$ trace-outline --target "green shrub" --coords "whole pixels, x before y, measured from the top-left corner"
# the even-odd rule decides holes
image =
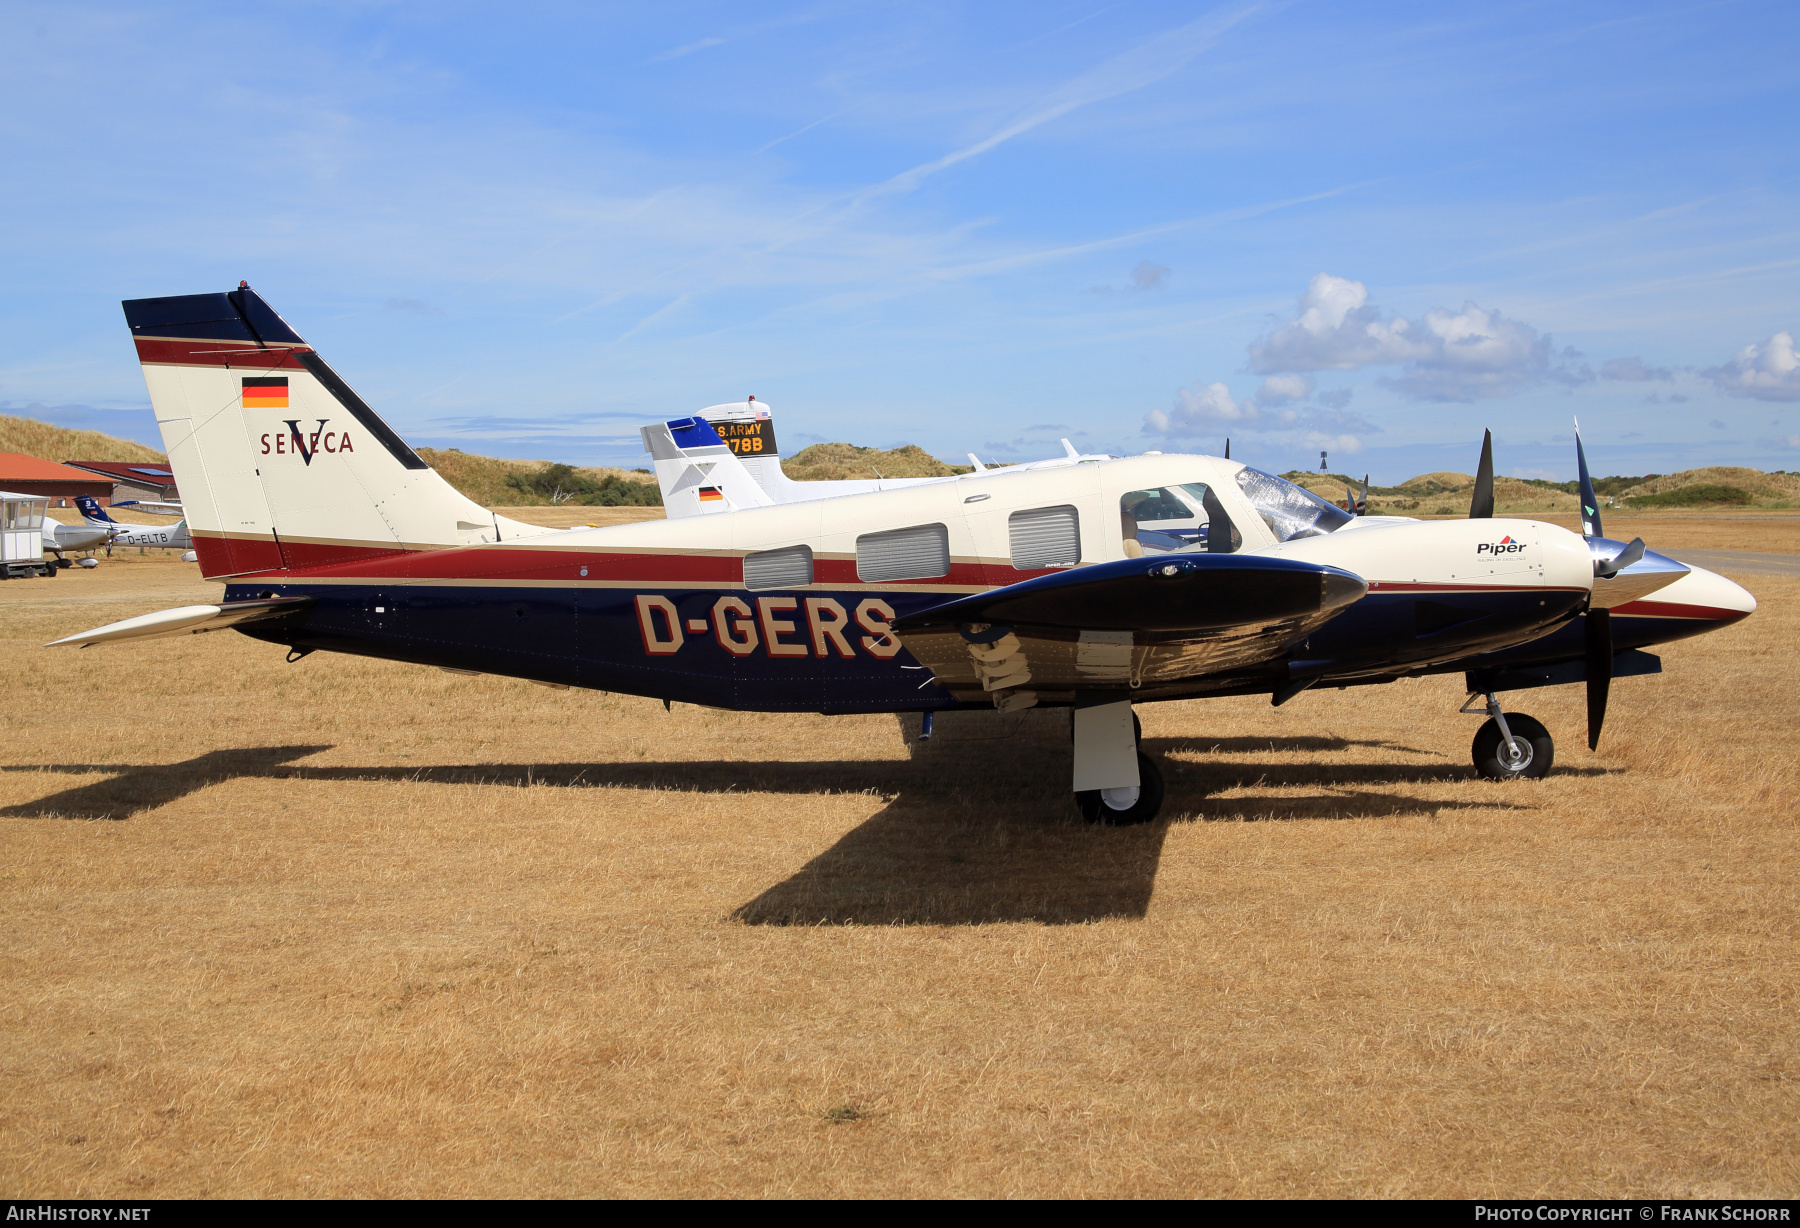
[[[656,484],[626,480],[615,474],[608,474],[598,480],[576,472],[571,466],[558,463],[532,474],[509,473],[505,479],[509,487],[521,493],[550,499],[553,504],[570,503],[591,506],[662,506],[661,492]]]
[[[1742,505],[1752,503],[1752,494],[1740,488],[1721,484],[1699,483],[1656,494],[1629,496],[1632,507],[1684,507],[1708,504],[1723,504]]]

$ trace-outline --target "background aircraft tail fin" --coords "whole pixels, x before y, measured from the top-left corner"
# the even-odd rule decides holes
[[[697,416],[641,427],[641,437],[651,456],[663,498],[666,517],[675,518],[770,505],[774,502],[705,417]]]
[[[111,525],[116,523],[92,495],[80,495],[75,497],[76,504],[86,523]]]

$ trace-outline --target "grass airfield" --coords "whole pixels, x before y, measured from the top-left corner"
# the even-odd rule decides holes
[[[745,715],[315,653],[290,667],[278,649],[229,633],[80,651],[41,649],[51,637],[218,593],[171,553],[130,551],[92,571],[6,584],[1,652],[15,684],[0,772],[1,1178],[13,1197],[494,1195],[1793,1196],[1800,1183],[1795,729],[1800,578],[1744,575],[1762,608],[1744,624],[1663,649],[1663,676],[1618,680],[1600,753],[1586,752],[1579,686],[1511,695],[1557,735],[1558,768],[1547,780],[1500,785],[1473,778],[1459,676],[1303,695],[1279,710],[1253,698],[1144,706],[1144,740],[1168,773],[1166,821],[1143,829],[1093,830],[1074,821],[1064,725],[1053,713],[947,718],[922,749],[896,718]],[[1800,552],[1800,519],[1609,517],[1608,535],[1669,547]],[[577,507],[569,523],[610,523],[633,513]]]

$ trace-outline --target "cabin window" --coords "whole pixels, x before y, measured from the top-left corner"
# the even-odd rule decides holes
[[[940,523],[862,535],[856,541],[858,580],[869,582],[938,578],[947,575],[950,569],[947,527]]]
[[[1236,480],[1254,509],[1279,542],[1329,533],[1355,519],[1350,513],[1305,489],[1269,473],[1246,467],[1236,474]]]
[[[747,554],[743,561],[744,584],[747,589],[753,591],[801,588],[812,584],[814,576],[813,554],[809,545],[801,545]]]
[[[1078,510],[1073,504],[1014,512],[1009,519],[1012,565],[1017,571],[1075,565],[1080,563],[1080,535]]]
[[[1233,553],[1242,548],[1242,535],[1229,517],[1216,493],[1204,483],[1188,483],[1175,486],[1127,491],[1121,498],[1121,529],[1126,556],[1133,557],[1179,551],[1194,553]]]

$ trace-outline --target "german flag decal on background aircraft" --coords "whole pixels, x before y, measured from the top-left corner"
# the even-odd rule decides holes
[[[1613,678],[1661,671],[1644,647],[1721,627],[1752,612],[1755,599],[1729,580],[1629,545],[1543,522],[1493,518],[1491,442],[1485,446],[1469,520],[1427,521],[1354,515],[1278,477],[1223,458],[1196,455],[1066,456],[1034,464],[897,483],[791,483],[752,468],[703,416],[646,426],[644,438],[671,499],[669,519],[558,532],[500,517],[456,492],[253,290],[129,301],[124,306],[204,575],[225,585],[219,602],[145,615],[56,641],[71,646],[232,628],[301,657],[320,649],[741,710],[835,713],[1069,708],[1074,788],[1081,813],[1101,823],[1146,822],[1162,805],[1160,769],[1136,746],[1134,703],[1260,692],[1281,705],[1311,687],[1377,684],[1430,673],[1463,673],[1489,717],[1473,743],[1477,768],[1499,779],[1545,775],[1554,753],[1548,732],[1529,716],[1501,712],[1497,691],[1586,681],[1592,746]]]

